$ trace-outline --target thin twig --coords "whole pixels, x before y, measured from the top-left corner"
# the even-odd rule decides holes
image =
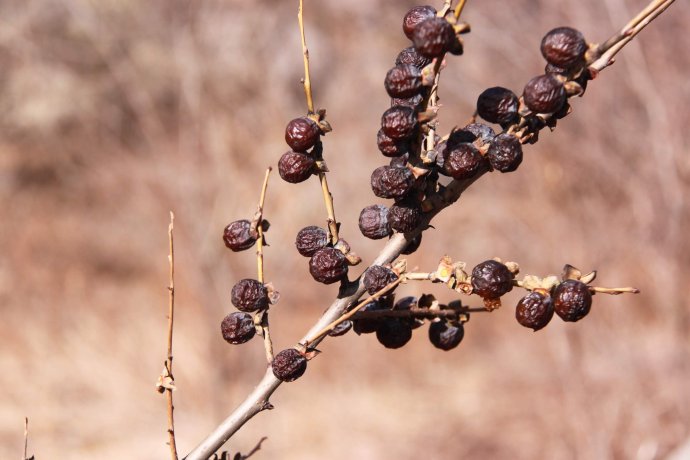
[[[265,201],[268,182],[272,168],[268,167],[265,174],[255,220],[257,223],[257,231],[258,235],[257,242],[257,278],[260,283],[264,283],[264,275],[263,252],[264,241],[263,226],[263,210]],[[273,359],[273,349],[270,334],[268,311],[265,310],[261,312],[260,324],[264,345],[267,362],[270,364]]]
[[[168,230],[169,244],[169,264],[170,268],[169,273],[169,301],[168,324],[167,347],[166,371],[172,383],[174,382],[172,370],[173,356],[172,352],[173,338],[174,310],[174,298],[175,294],[174,283],[174,248],[173,239],[174,213],[170,210],[170,222]],[[169,441],[171,460],[178,460],[175,436],[173,410],[174,412],[173,399],[173,387],[166,388],[167,409],[168,427]]]
[[[303,20],[303,0],[299,0],[298,20],[301,38],[302,49],[304,65],[305,76],[302,82],[304,89],[307,105],[309,115],[314,114],[314,109],[313,98],[311,89],[311,85],[309,63],[309,52],[306,43]]]
[[[602,287],[592,286],[588,289],[595,293],[601,293],[613,295],[617,295],[627,293],[639,294],[640,290],[632,287],[614,288],[608,288]]]
[[[333,198],[328,185],[326,175],[324,172],[319,172],[319,179],[326,208],[328,217],[327,224],[328,224],[329,238],[330,243],[334,245],[338,242],[339,238],[338,231],[338,227],[334,209]]]
[[[28,436],[29,432],[28,425],[29,422],[28,417],[25,417],[24,432],[24,448],[23,453],[22,460],[27,460],[28,444]]]
[[[456,7],[454,13],[456,20],[459,19],[460,16],[465,6],[466,2],[466,0],[460,0],[458,5]]]

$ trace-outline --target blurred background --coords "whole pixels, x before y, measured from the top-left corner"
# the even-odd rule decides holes
[[[0,458],[20,458],[23,446],[23,418],[30,418],[29,453],[40,459],[167,459],[165,401],[153,388],[165,360],[168,211],[176,212],[177,303],[174,360],[177,442],[182,456],[194,447],[244,398],[264,373],[264,351],[259,339],[237,348],[222,341],[218,324],[231,310],[229,291],[237,279],[255,276],[254,251],[232,254],[220,240],[224,225],[254,213],[265,168],[287,150],[282,133],[288,120],[306,113],[300,79],[303,71],[296,18],[297,1],[83,0],[0,1],[0,345]],[[690,4],[680,1],[639,36],[573,105],[574,112],[527,151],[519,172],[484,176],[455,207],[441,214],[408,264],[430,271],[444,253],[471,266],[493,256],[520,262],[523,274],[559,274],[564,263],[599,272],[598,285],[640,287],[639,296],[596,296],[592,314],[575,325],[557,319],[536,334],[515,323],[513,307],[521,294],[514,290],[498,312],[473,315],[460,348],[446,353],[432,348],[422,328],[402,350],[386,350],[371,336],[349,335],[325,342],[301,381],[281,387],[271,400],[277,408],[250,421],[225,448],[247,452],[263,435],[269,438],[255,458],[307,459],[470,458],[521,459],[690,459],[690,326],[689,143]],[[381,82],[399,50],[409,45],[399,26],[412,1],[374,0],[306,1],[306,22],[316,106],[326,109],[334,130],[324,140],[337,216],[344,236],[367,262],[382,246],[361,236],[356,223],[361,207],[378,202],[368,186],[370,170],[387,162],[376,150],[375,136],[388,101]],[[645,0],[469,0],[464,16],[472,25],[463,56],[451,60],[441,79],[442,131],[467,121],[481,90],[499,84],[520,93],[525,82],[544,70],[538,46],[545,31],[566,24],[580,29],[590,41],[602,42],[646,4]],[[270,316],[276,350],[293,345],[336,295],[336,287],[315,284],[292,244],[299,228],[326,222],[317,180],[291,186],[275,173],[269,186],[265,215],[272,225],[267,235],[266,276],[283,294]],[[399,295],[437,294],[441,301],[453,300],[451,291],[414,283],[398,290]]]

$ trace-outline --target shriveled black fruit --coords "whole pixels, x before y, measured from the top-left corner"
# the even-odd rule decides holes
[[[428,330],[429,339],[433,346],[442,350],[447,351],[452,349],[458,346],[464,337],[464,325],[460,322],[451,323],[441,320],[443,321],[432,322],[429,326],[429,332]]]
[[[391,229],[401,233],[406,233],[415,229],[422,222],[422,211],[418,204],[414,203],[396,203],[389,208],[388,218]]]
[[[308,179],[314,173],[315,160],[308,154],[290,151],[282,155],[278,164],[278,168],[281,178],[290,183],[299,183]]]
[[[418,123],[416,111],[410,107],[402,106],[394,106],[385,111],[382,116],[381,123],[381,128],[386,135],[395,140],[408,140],[414,136],[418,128]]]
[[[495,137],[491,142],[487,153],[487,157],[493,169],[506,173],[514,171],[518,168],[521,163],[523,158],[522,147],[520,141],[514,136],[510,134],[504,133]]]
[[[519,301],[516,310],[516,319],[522,326],[530,328],[536,331],[541,329],[547,325],[553,317],[554,311],[553,305],[550,297],[540,292],[533,291]]]
[[[412,39],[415,47],[420,54],[430,58],[439,57],[451,49],[456,39],[453,27],[449,22],[442,18],[434,16],[418,24],[414,29]]]
[[[587,315],[591,309],[592,301],[592,295],[587,285],[581,281],[575,280],[566,280],[554,288],[553,295],[553,302],[555,311],[562,320],[570,322],[574,322],[578,321]]]
[[[446,174],[458,180],[469,179],[475,176],[479,171],[485,160],[476,147],[469,143],[460,143],[446,149],[444,153],[443,168]]]
[[[312,147],[318,142],[320,134],[320,130],[317,123],[308,117],[300,117],[290,121],[286,127],[285,138],[286,143],[296,152],[305,152]]]
[[[512,285],[513,275],[510,271],[507,266],[494,260],[487,260],[474,267],[472,272],[471,281],[473,292],[486,299],[494,299],[498,298],[512,290]]]
[[[391,158],[390,163],[389,161],[389,166],[394,167],[406,167],[407,164],[409,160],[409,152],[407,152],[402,155],[398,157]]]
[[[517,118],[519,103],[518,98],[511,90],[501,87],[493,87],[487,89],[479,95],[477,102],[477,113],[484,119],[492,123],[503,124],[509,123]]]
[[[554,64],[547,63],[545,67],[544,73],[547,74],[551,74],[566,75],[569,71],[570,70],[566,68],[553,65]]]
[[[389,208],[382,205],[371,205],[364,208],[361,212],[359,218],[359,226],[360,230],[365,237],[376,240],[390,236],[392,232],[389,223]]]
[[[585,53],[587,49],[587,44],[582,33],[575,29],[568,27],[560,27],[552,30],[543,37],[541,44],[541,50],[542,54],[549,64],[565,68],[571,67],[582,62]]]
[[[275,356],[271,364],[273,373],[275,377],[284,382],[291,382],[302,376],[306,370],[307,366],[307,360],[304,355],[295,349],[292,348],[283,350],[277,354]]]
[[[254,337],[256,330],[252,316],[247,313],[241,312],[233,312],[224,318],[221,324],[221,332],[224,340],[231,344],[242,344]]]
[[[391,106],[404,106],[409,107],[416,111],[421,110],[422,104],[424,100],[423,92],[408,98],[391,98]]]
[[[409,143],[406,141],[396,141],[388,136],[380,129],[377,134],[377,145],[379,150],[384,156],[389,157],[398,157],[405,154],[405,153],[409,152]]]
[[[558,111],[564,104],[567,99],[565,88],[559,79],[552,74],[547,74],[532,78],[526,85],[524,89],[523,96],[525,104],[532,112],[539,113],[550,113]]]
[[[239,310],[246,312],[250,312],[268,308],[269,304],[268,291],[264,284],[254,279],[242,279],[233,286],[231,293],[231,300],[234,306]]]
[[[329,336],[334,337],[342,336],[348,332],[352,329],[353,325],[352,321],[344,321],[335,326],[328,334]]]
[[[357,319],[353,321],[353,329],[355,333],[359,335],[363,334],[374,333],[378,328],[382,322],[382,319],[378,318],[368,318],[364,319]],[[359,311],[364,312],[369,312],[386,309],[386,307],[379,301],[375,300],[364,305]]]
[[[402,251],[401,254],[408,255],[412,254],[413,253],[418,249],[421,244],[422,239],[422,235],[420,232],[420,234],[413,238],[408,244]]]
[[[418,306],[418,298],[411,296],[407,296],[398,300],[392,310],[397,310],[401,311],[410,309]],[[413,330],[419,328],[424,324],[424,320],[420,318],[406,317],[408,318],[401,318],[401,320],[406,321]]]
[[[375,195],[381,198],[400,198],[409,193],[414,185],[414,177],[411,171],[405,167],[392,167],[387,165],[376,168],[372,173],[371,178],[371,186]]]
[[[311,258],[309,263],[310,273],[315,280],[324,284],[331,284],[341,280],[347,276],[348,270],[347,260],[341,251],[330,247],[326,247],[315,252]]]
[[[387,348],[394,349],[400,348],[406,344],[411,339],[412,333],[412,329],[408,321],[397,318],[387,318],[382,320],[376,331],[376,336],[378,341]]]
[[[309,257],[313,256],[316,251],[325,247],[329,243],[328,233],[323,229],[317,226],[309,226],[300,230],[297,235],[295,243],[297,250],[302,256]]]
[[[412,65],[397,65],[389,70],[385,78],[384,85],[386,90],[391,97],[398,98],[408,98],[420,93],[423,88],[420,69]]]
[[[396,65],[412,65],[416,67],[421,70],[422,69],[431,63],[432,59],[429,58],[422,55],[412,46],[402,50],[398,55],[395,62]]]
[[[233,251],[236,252],[248,249],[254,245],[257,239],[251,234],[251,224],[249,220],[239,220],[231,223],[225,227],[223,234],[223,240],[226,246]]]
[[[419,24],[427,19],[435,17],[437,13],[436,9],[432,6],[426,5],[424,6],[415,6],[408,11],[404,17],[403,22],[403,31],[408,38],[412,40],[414,31]]]
[[[378,265],[374,265],[366,269],[362,277],[362,282],[365,288],[371,296],[399,278],[391,269]]]
[[[461,131],[468,132],[474,135],[476,139],[480,139],[482,143],[487,143],[491,142],[496,135],[495,131],[489,126],[485,124],[479,123],[472,123],[465,126]]]
[[[464,51],[464,47],[462,39],[459,38],[461,37],[455,36],[449,47],[447,51],[451,54],[457,56],[462,55]]]

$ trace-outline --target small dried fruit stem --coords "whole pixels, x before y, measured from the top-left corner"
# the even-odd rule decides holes
[[[411,273],[406,273],[404,276],[405,280],[423,280],[421,281],[431,280],[435,279],[435,273],[409,272]]]
[[[28,433],[29,435],[28,426],[28,417],[25,417],[24,430],[24,448],[23,453],[22,460],[27,460],[28,444]]]
[[[314,114],[314,107],[311,86],[309,62],[309,53],[306,42],[303,19],[303,0],[299,0],[298,19],[301,39],[305,76],[303,80],[303,84],[307,105],[309,115]]]
[[[456,7],[454,13],[456,20],[459,19],[460,16],[463,10],[466,3],[466,0],[460,0],[458,5]]]
[[[174,217],[174,213],[170,210],[170,223],[168,228],[169,250],[169,284],[168,288],[169,294],[168,329],[167,338],[167,357],[165,364],[168,376],[173,380],[172,368],[173,356],[172,352],[173,338],[174,312],[174,300],[175,296],[174,281],[174,243],[173,239]],[[168,431],[170,454],[172,460],[177,460],[178,456],[176,446],[173,410],[174,412],[172,388],[166,388]]]
[[[261,329],[264,345],[266,358],[269,365],[273,360],[274,355],[273,351],[272,342],[270,335],[268,311],[266,310],[262,312],[261,323]]]
[[[640,292],[640,290],[636,288],[630,287],[616,288],[594,287],[589,287],[590,291],[597,293],[601,293],[613,295],[617,295],[621,294],[628,293],[636,294]]]
[[[328,186],[325,172],[319,172],[319,178],[323,196],[326,207],[328,218],[329,242],[334,245],[338,242],[339,238],[333,202],[333,198]]]
[[[258,281],[262,283],[264,282],[263,252],[263,245],[264,241],[263,236],[263,210],[268,182],[272,168],[269,166],[266,171],[259,202],[257,209],[257,231],[258,235],[257,242],[257,249],[256,253],[257,257],[257,265]]]

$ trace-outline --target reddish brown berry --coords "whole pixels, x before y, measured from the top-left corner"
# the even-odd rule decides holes
[[[431,63],[432,59],[421,55],[417,51],[414,47],[409,47],[402,50],[398,55],[395,62],[395,65],[412,65],[421,70],[422,69]]]
[[[391,158],[389,162],[389,166],[394,167],[407,167],[408,159],[409,161],[409,152],[407,152],[402,155],[398,157]]]
[[[384,85],[386,90],[391,97],[400,98],[408,98],[420,93],[422,89],[421,71],[413,65],[398,65],[389,70],[385,78]]]
[[[420,23],[415,27],[412,38],[414,45],[418,52],[424,56],[431,58],[439,57],[451,49],[456,39],[454,30],[452,25],[443,18],[436,17],[432,17]]]
[[[387,348],[394,349],[400,348],[410,341],[412,334],[412,329],[408,321],[397,318],[387,318],[382,320],[376,331],[376,336],[378,341]]]
[[[522,326],[530,328],[536,331],[546,326],[550,321],[553,316],[554,310],[552,302],[549,296],[537,291],[533,291],[519,301],[516,310],[516,319]]]
[[[587,44],[582,33],[575,29],[568,27],[559,27],[548,32],[543,38],[541,44],[541,52],[547,62],[556,66],[564,68],[572,67],[582,61],[587,48]]]
[[[372,205],[364,208],[361,212],[359,218],[359,226],[360,230],[365,237],[376,240],[390,236],[392,232],[389,223],[389,208],[382,205]]]
[[[487,260],[475,266],[472,272],[471,282],[473,289],[473,293],[477,294],[486,299],[494,299],[498,298],[512,290],[512,285],[513,275],[509,270],[507,266],[494,260]]]
[[[429,339],[433,346],[439,349],[446,351],[450,350],[458,346],[464,337],[464,325],[460,322],[451,323],[444,321],[438,321],[430,323],[428,333]]]
[[[299,183],[308,179],[314,172],[315,161],[310,155],[293,151],[283,154],[281,157],[278,164],[279,173],[282,179],[290,183]]]
[[[413,238],[408,244],[402,251],[401,254],[408,255],[412,254],[413,253],[418,249],[421,244],[422,239],[422,235],[420,232],[420,234]]]
[[[485,161],[478,149],[471,144],[467,143],[461,143],[446,149],[444,153],[443,166],[444,172],[455,179],[459,180],[472,178],[478,173]]]
[[[520,141],[514,136],[510,134],[504,133],[495,137],[491,142],[487,153],[487,157],[493,169],[506,173],[514,171],[518,168],[521,163],[523,158],[522,147]]]
[[[335,326],[335,327],[327,334],[332,337],[336,337],[344,335],[352,329],[353,325],[352,321],[344,321]]]
[[[227,247],[233,251],[236,252],[248,249],[254,245],[256,241],[256,237],[252,235],[251,223],[247,220],[239,220],[231,223],[225,227],[223,234],[223,239]]]
[[[562,320],[570,322],[574,322],[578,321],[587,315],[591,309],[592,301],[592,295],[587,285],[579,280],[567,280],[556,286],[553,292],[553,301],[555,311]]]
[[[403,18],[403,31],[408,38],[412,40],[414,31],[419,24],[427,19],[435,17],[437,13],[436,9],[432,6],[427,5],[423,6],[416,6],[410,9]]]
[[[380,318],[364,318],[362,319],[357,319],[353,321],[353,329],[355,333],[359,335],[364,334],[375,333],[382,321]],[[369,312],[386,309],[385,307],[380,301],[373,301],[364,305],[359,311],[362,312]]]
[[[313,256],[316,251],[325,247],[329,243],[328,233],[322,228],[315,226],[309,226],[300,230],[297,235],[295,242],[296,247],[298,251],[302,256],[309,257]]]
[[[377,134],[377,145],[380,151],[384,156],[389,157],[398,157],[405,154],[409,152],[409,143],[405,141],[396,141],[392,139],[383,132],[383,130],[379,130]]]
[[[418,123],[416,111],[410,107],[400,106],[394,106],[385,111],[382,116],[381,123],[381,128],[385,134],[394,140],[407,140],[413,137],[417,131],[418,127]]]
[[[477,102],[477,113],[484,119],[492,123],[502,124],[506,124],[511,122],[517,118],[519,102],[517,97],[511,90],[501,87],[493,87],[487,89],[479,95]]]
[[[399,168],[385,165],[377,168],[372,172],[371,179],[371,186],[375,195],[381,198],[401,198],[410,192],[414,185],[414,177],[411,171],[405,167]]]
[[[334,248],[326,247],[315,252],[311,258],[309,263],[310,273],[315,280],[324,284],[331,284],[346,278],[348,271],[347,261],[342,252]]]
[[[532,112],[539,113],[552,113],[557,111],[565,104],[567,97],[564,87],[560,80],[552,74],[547,74],[532,78],[526,85],[524,89],[523,96],[525,104]]]
[[[401,233],[405,233],[410,232],[417,228],[421,223],[422,219],[422,211],[418,204],[414,203],[397,203],[389,208],[388,218],[391,229]]]
[[[307,361],[303,354],[295,349],[291,348],[283,350],[277,354],[275,356],[271,364],[273,373],[276,378],[284,382],[291,382],[297,379],[303,375],[307,367]]]
[[[489,126],[485,124],[479,123],[472,123],[465,126],[461,131],[468,132],[476,137],[472,140],[480,139],[482,143],[487,143],[491,142],[496,135],[493,129]]]
[[[318,142],[320,134],[320,130],[317,123],[308,117],[300,117],[290,121],[286,127],[285,138],[286,143],[296,152],[305,152],[312,147]]]
[[[399,278],[391,269],[378,265],[374,265],[366,269],[362,277],[362,282],[365,288],[371,296]]]
[[[391,107],[396,106],[402,106],[409,107],[416,111],[421,110],[422,104],[424,100],[423,92],[408,98],[391,98]]]
[[[241,344],[247,342],[255,335],[256,331],[252,316],[247,313],[241,312],[233,312],[224,318],[221,324],[221,330],[224,340],[231,344]]]
[[[234,285],[231,292],[231,300],[234,306],[240,310],[246,312],[250,312],[268,308],[269,304],[268,293],[267,289],[262,282],[252,279],[243,279]]]

